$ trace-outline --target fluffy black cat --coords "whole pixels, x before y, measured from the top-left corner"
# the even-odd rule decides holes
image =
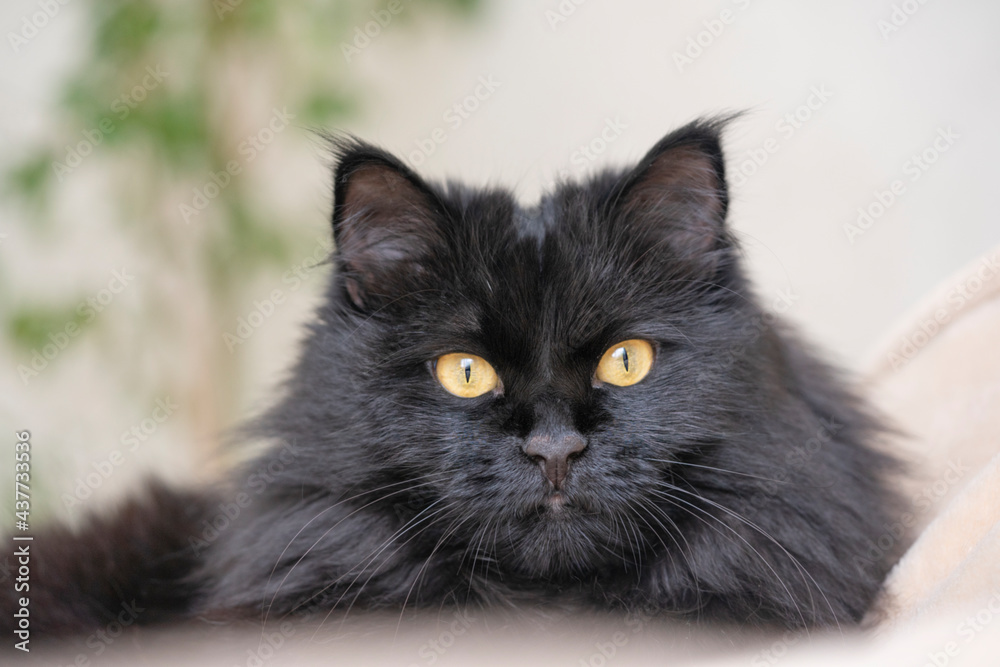
[[[357,140],[335,140],[334,274],[283,398],[255,427],[274,447],[237,474],[228,490],[188,496],[157,488],[150,497],[76,535],[60,529],[37,538],[31,592],[35,631],[68,632],[98,627],[119,615],[123,603],[140,607],[139,623],[174,617],[283,617],[292,612],[455,605],[525,607],[561,602],[798,627],[859,622],[896,555],[874,547],[895,501],[886,481],[894,462],[874,446],[883,428],[841,379],[759,304],[746,281],[736,241],[725,225],[728,197],[720,136],[725,120],[703,118],[664,137],[636,166],[557,186],[534,207],[522,207],[507,190],[428,184],[394,156]]]

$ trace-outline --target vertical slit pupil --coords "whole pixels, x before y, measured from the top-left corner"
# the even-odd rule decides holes
[[[629,370],[629,359],[628,355],[627,348],[622,348],[622,359],[625,370],[627,373]]]
[[[466,383],[470,383],[471,373],[471,369],[472,359],[463,359],[461,363],[464,371],[465,379]]]

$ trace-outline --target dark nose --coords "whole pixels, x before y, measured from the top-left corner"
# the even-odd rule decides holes
[[[524,450],[527,455],[539,463],[546,477],[556,490],[560,490],[568,473],[570,458],[587,448],[583,436],[574,430],[561,430],[556,432],[547,432],[533,433],[529,436]]]

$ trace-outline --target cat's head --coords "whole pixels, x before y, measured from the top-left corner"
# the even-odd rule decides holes
[[[508,191],[429,184],[393,156],[356,140],[339,141],[333,220],[336,271],[285,402],[271,415],[270,431],[300,448],[304,485],[404,508],[406,537],[424,535],[465,544],[482,556],[528,576],[580,573],[609,562],[631,562],[671,531],[646,529],[676,520],[658,501],[659,485],[677,462],[737,436],[755,369],[739,342],[755,312],[740,274],[736,247],[725,223],[728,200],[719,135],[723,121],[703,119],[666,136],[634,167],[558,186],[531,209],[519,206]]]

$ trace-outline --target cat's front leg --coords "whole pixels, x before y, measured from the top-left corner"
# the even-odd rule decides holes
[[[786,507],[778,512],[739,513],[729,509],[722,498],[693,504],[683,532],[644,567],[638,586],[626,597],[631,608],[703,618],[722,618],[741,623],[793,627],[832,626],[857,623],[877,588],[877,580],[851,562],[842,551],[843,544],[834,539],[835,533]]]
[[[405,519],[382,509],[341,502],[325,497],[318,500],[269,504],[262,512],[246,513],[211,545],[205,559],[210,580],[215,584],[202,601],[201,610],[211,616],[256,616],[281,617],[288,614],[321,611],[334,613],[360,608],[419,606],[424,599],[437,599],[449,583],[449,553],[440,550],[441,526],[433,507],[429,506]]]

